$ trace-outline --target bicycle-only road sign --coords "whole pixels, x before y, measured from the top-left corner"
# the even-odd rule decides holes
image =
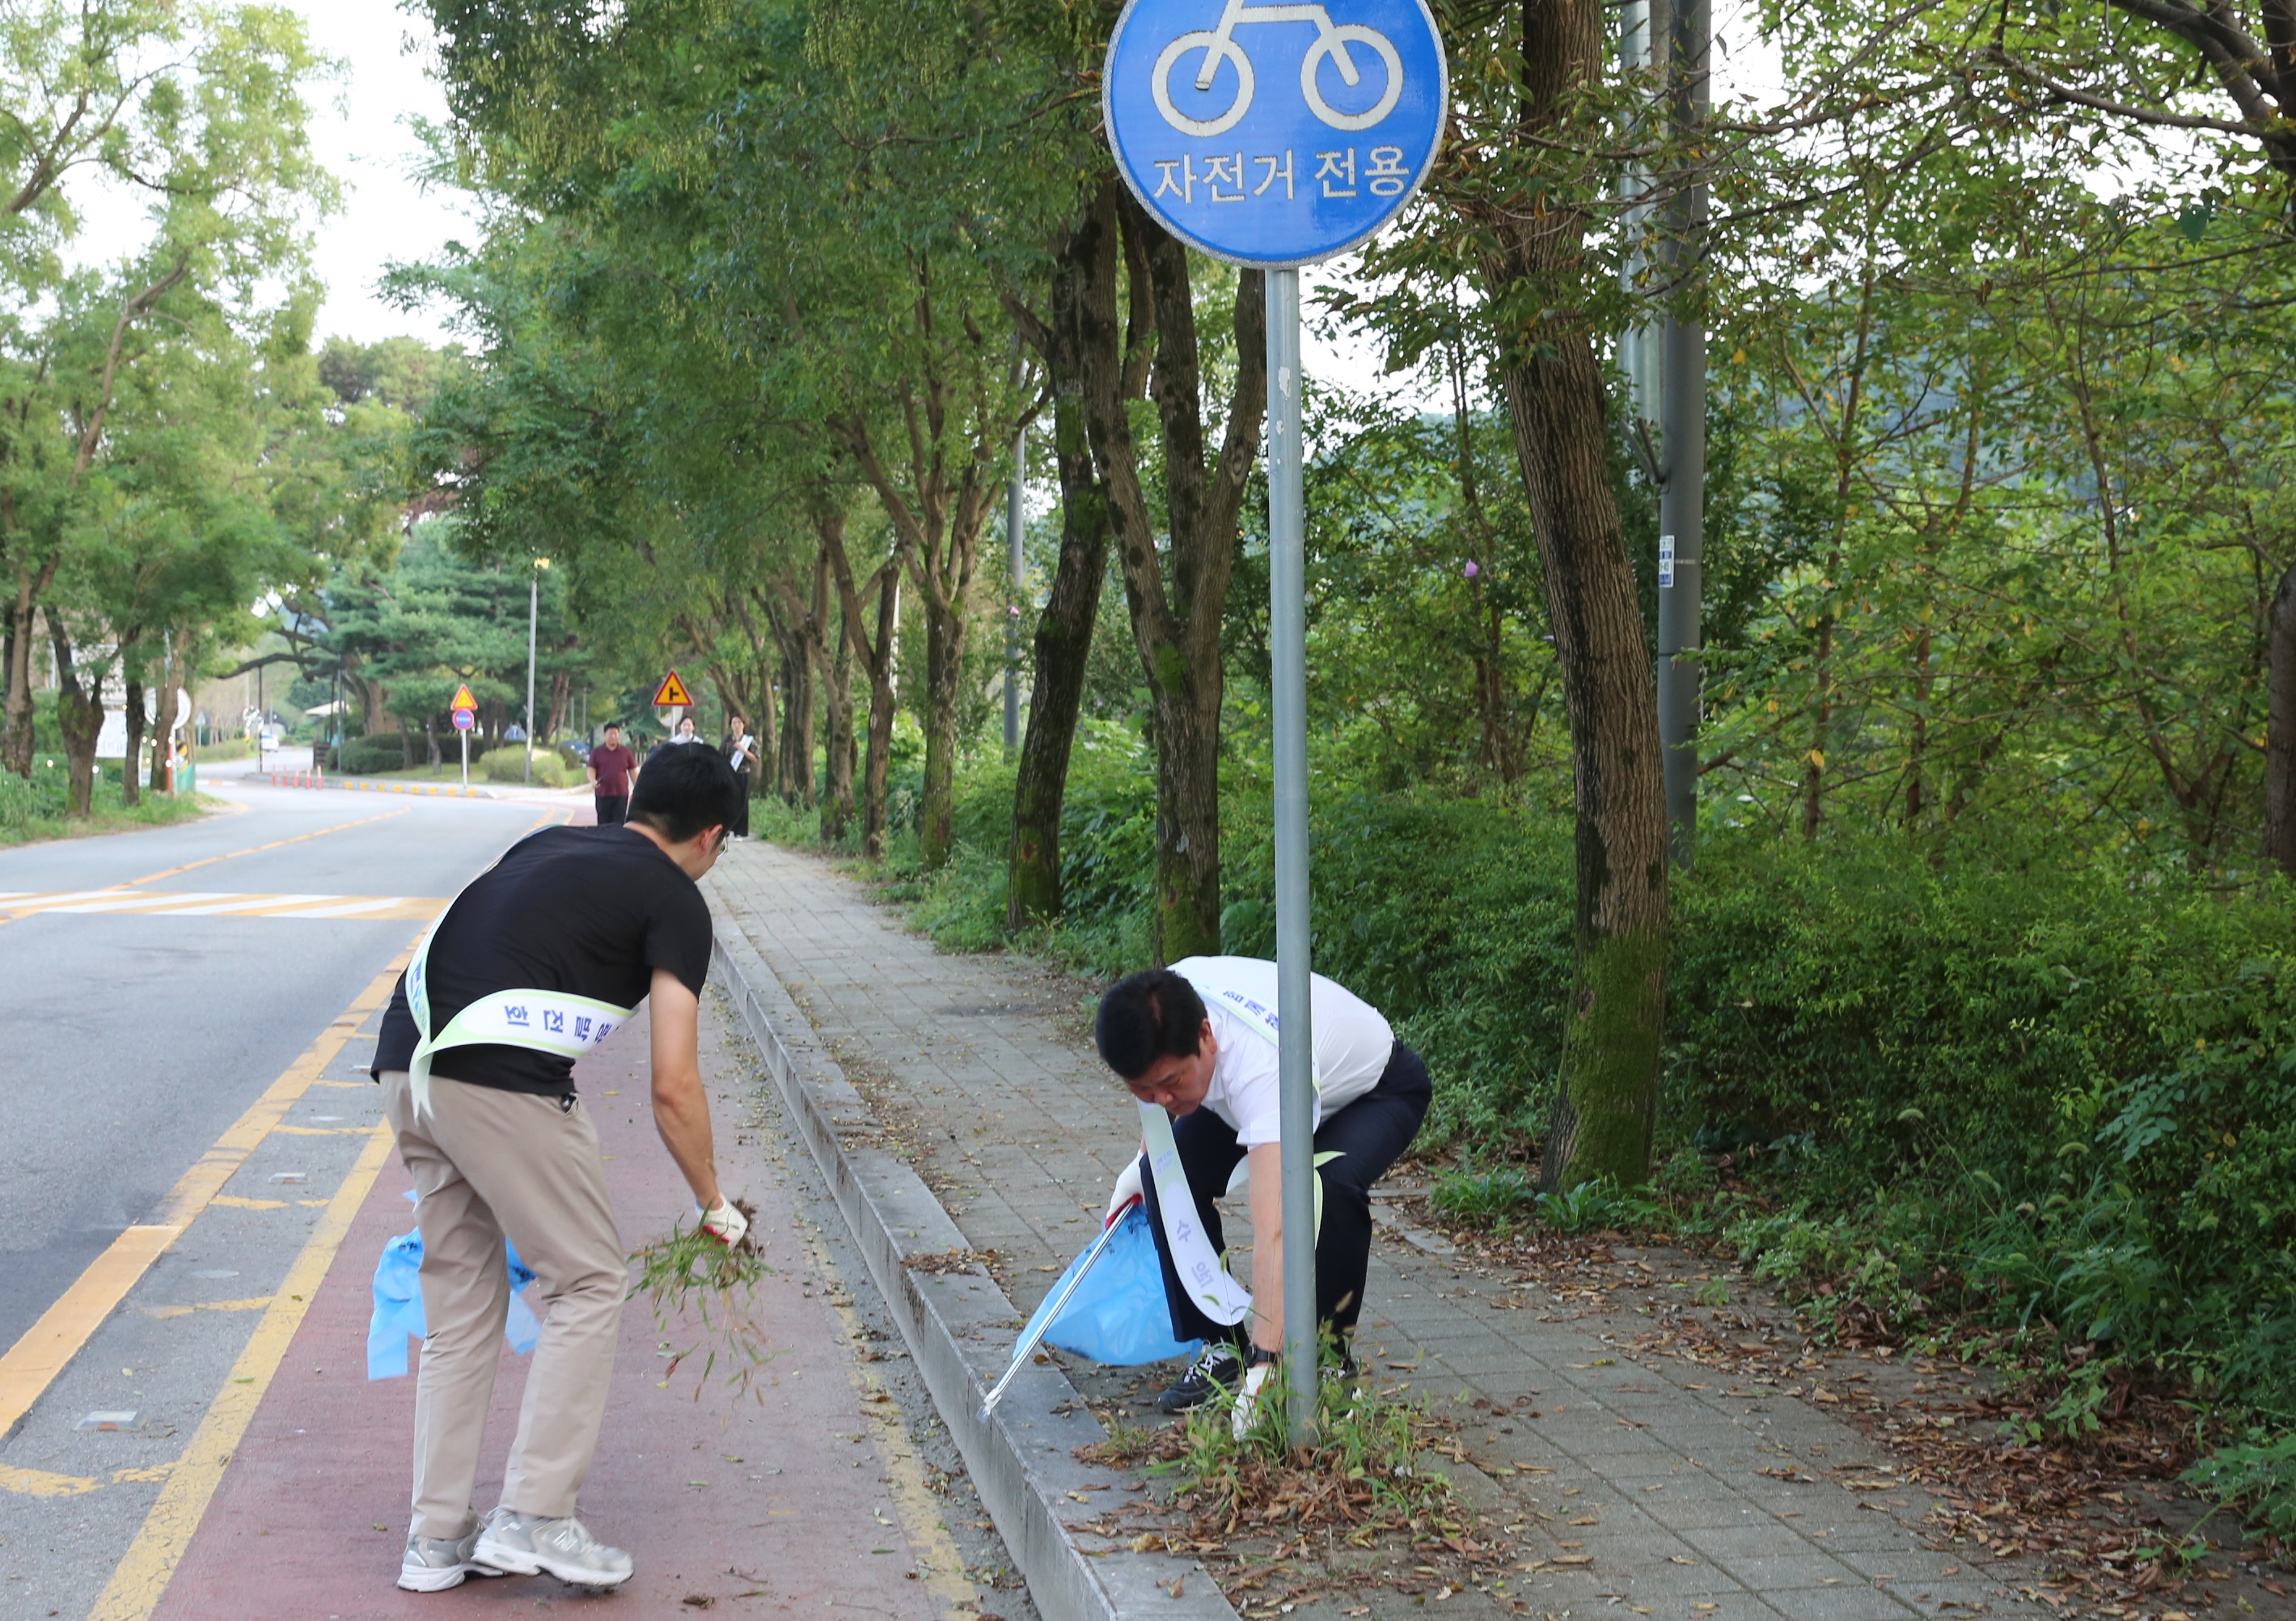
[[[1184,241],[1218,258],[1260,267],[1298,266],[1329,257],[1365,240],[1400,209],[1423,179],[1439,146],[1447,100],[1447,66],[1439,36],[1424,0],[1335,0],[1324,4],[1256,4],[1251,0],[1130,0],[1111,38],[1103,81],[1106,129],[1121,173],[1146,209]]]

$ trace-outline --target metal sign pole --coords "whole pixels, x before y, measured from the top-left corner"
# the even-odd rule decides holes
[[[1287,268],[1265,271],[1274,736],[1276,931],[1277,939],[1284,1349],[1289,1383],[1288,1432],[1295,1447],[1312,1438],[1317,1385],[1315,1239],[1314,1092],[1308,865],[1308,787],[1306,742],[1304,535],[1299,271]]]

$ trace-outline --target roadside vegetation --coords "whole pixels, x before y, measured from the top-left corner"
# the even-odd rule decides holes
[[[58,756],[37,755],[29,779],[0,772],[0,846],[12,846],[56,839],[174,825],[205,815],[206,807],[196,795],[144,794],[131,802],[125,800],[120,776],[109,770],[99,773],[92,783],[89,806],[84,814],[73,813],[67,762]]]

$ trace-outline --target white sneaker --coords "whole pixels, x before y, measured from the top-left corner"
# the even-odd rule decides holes
[[[634,1559],[626,1551],[600,1543],[577,1518],[524,1516],[499,1506],[479,1530],[472,1559],[497,1572],[524,1575],[545,1573],[574,1585],[600,1588],[619,1586],[634,1574]]]
[[[409,1533],[397,1585],[403,1590],[422,1592],[444,1591],[462,1584],[467,1576],[496,1576],[504,1572],[479,1565],[472,1557],[482,1528],[474,1514],[463,1535],[455,1538],[431,1538]]]

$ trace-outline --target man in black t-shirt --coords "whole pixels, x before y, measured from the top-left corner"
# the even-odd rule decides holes
[[[739,805],[733,771],[715,751],[688,748],[659,753],[638,776],[627,826],[548,828],[521,842],[459,895],[418,950],[385,1013],[373,1066],[402,1156],[417,1186],[426,1337],[417,1379],[413,1519],[398,1585],[414,1591],[441,1591],[472,1575],[546,1572],[579,1585],[617,1586],[633,1573],[630,1555],[598,1543],[573,1515],[600,1434],[627,1282],[627,1261],[605,1187],[597,1135],[573,1088],[573,1063],[650,1000],[653,1110],[660,1134],[694,1195],[703,1230],[737,1243],[747,1225],[717,1183],[709,1107],[698,1065],[698,1002],[713,949],[709,912],[695,882],[713,866]],[[471,1502],[510,1295],[504,1236],[537,1276],[546,1310],[497,1507],[481,1524]]]

